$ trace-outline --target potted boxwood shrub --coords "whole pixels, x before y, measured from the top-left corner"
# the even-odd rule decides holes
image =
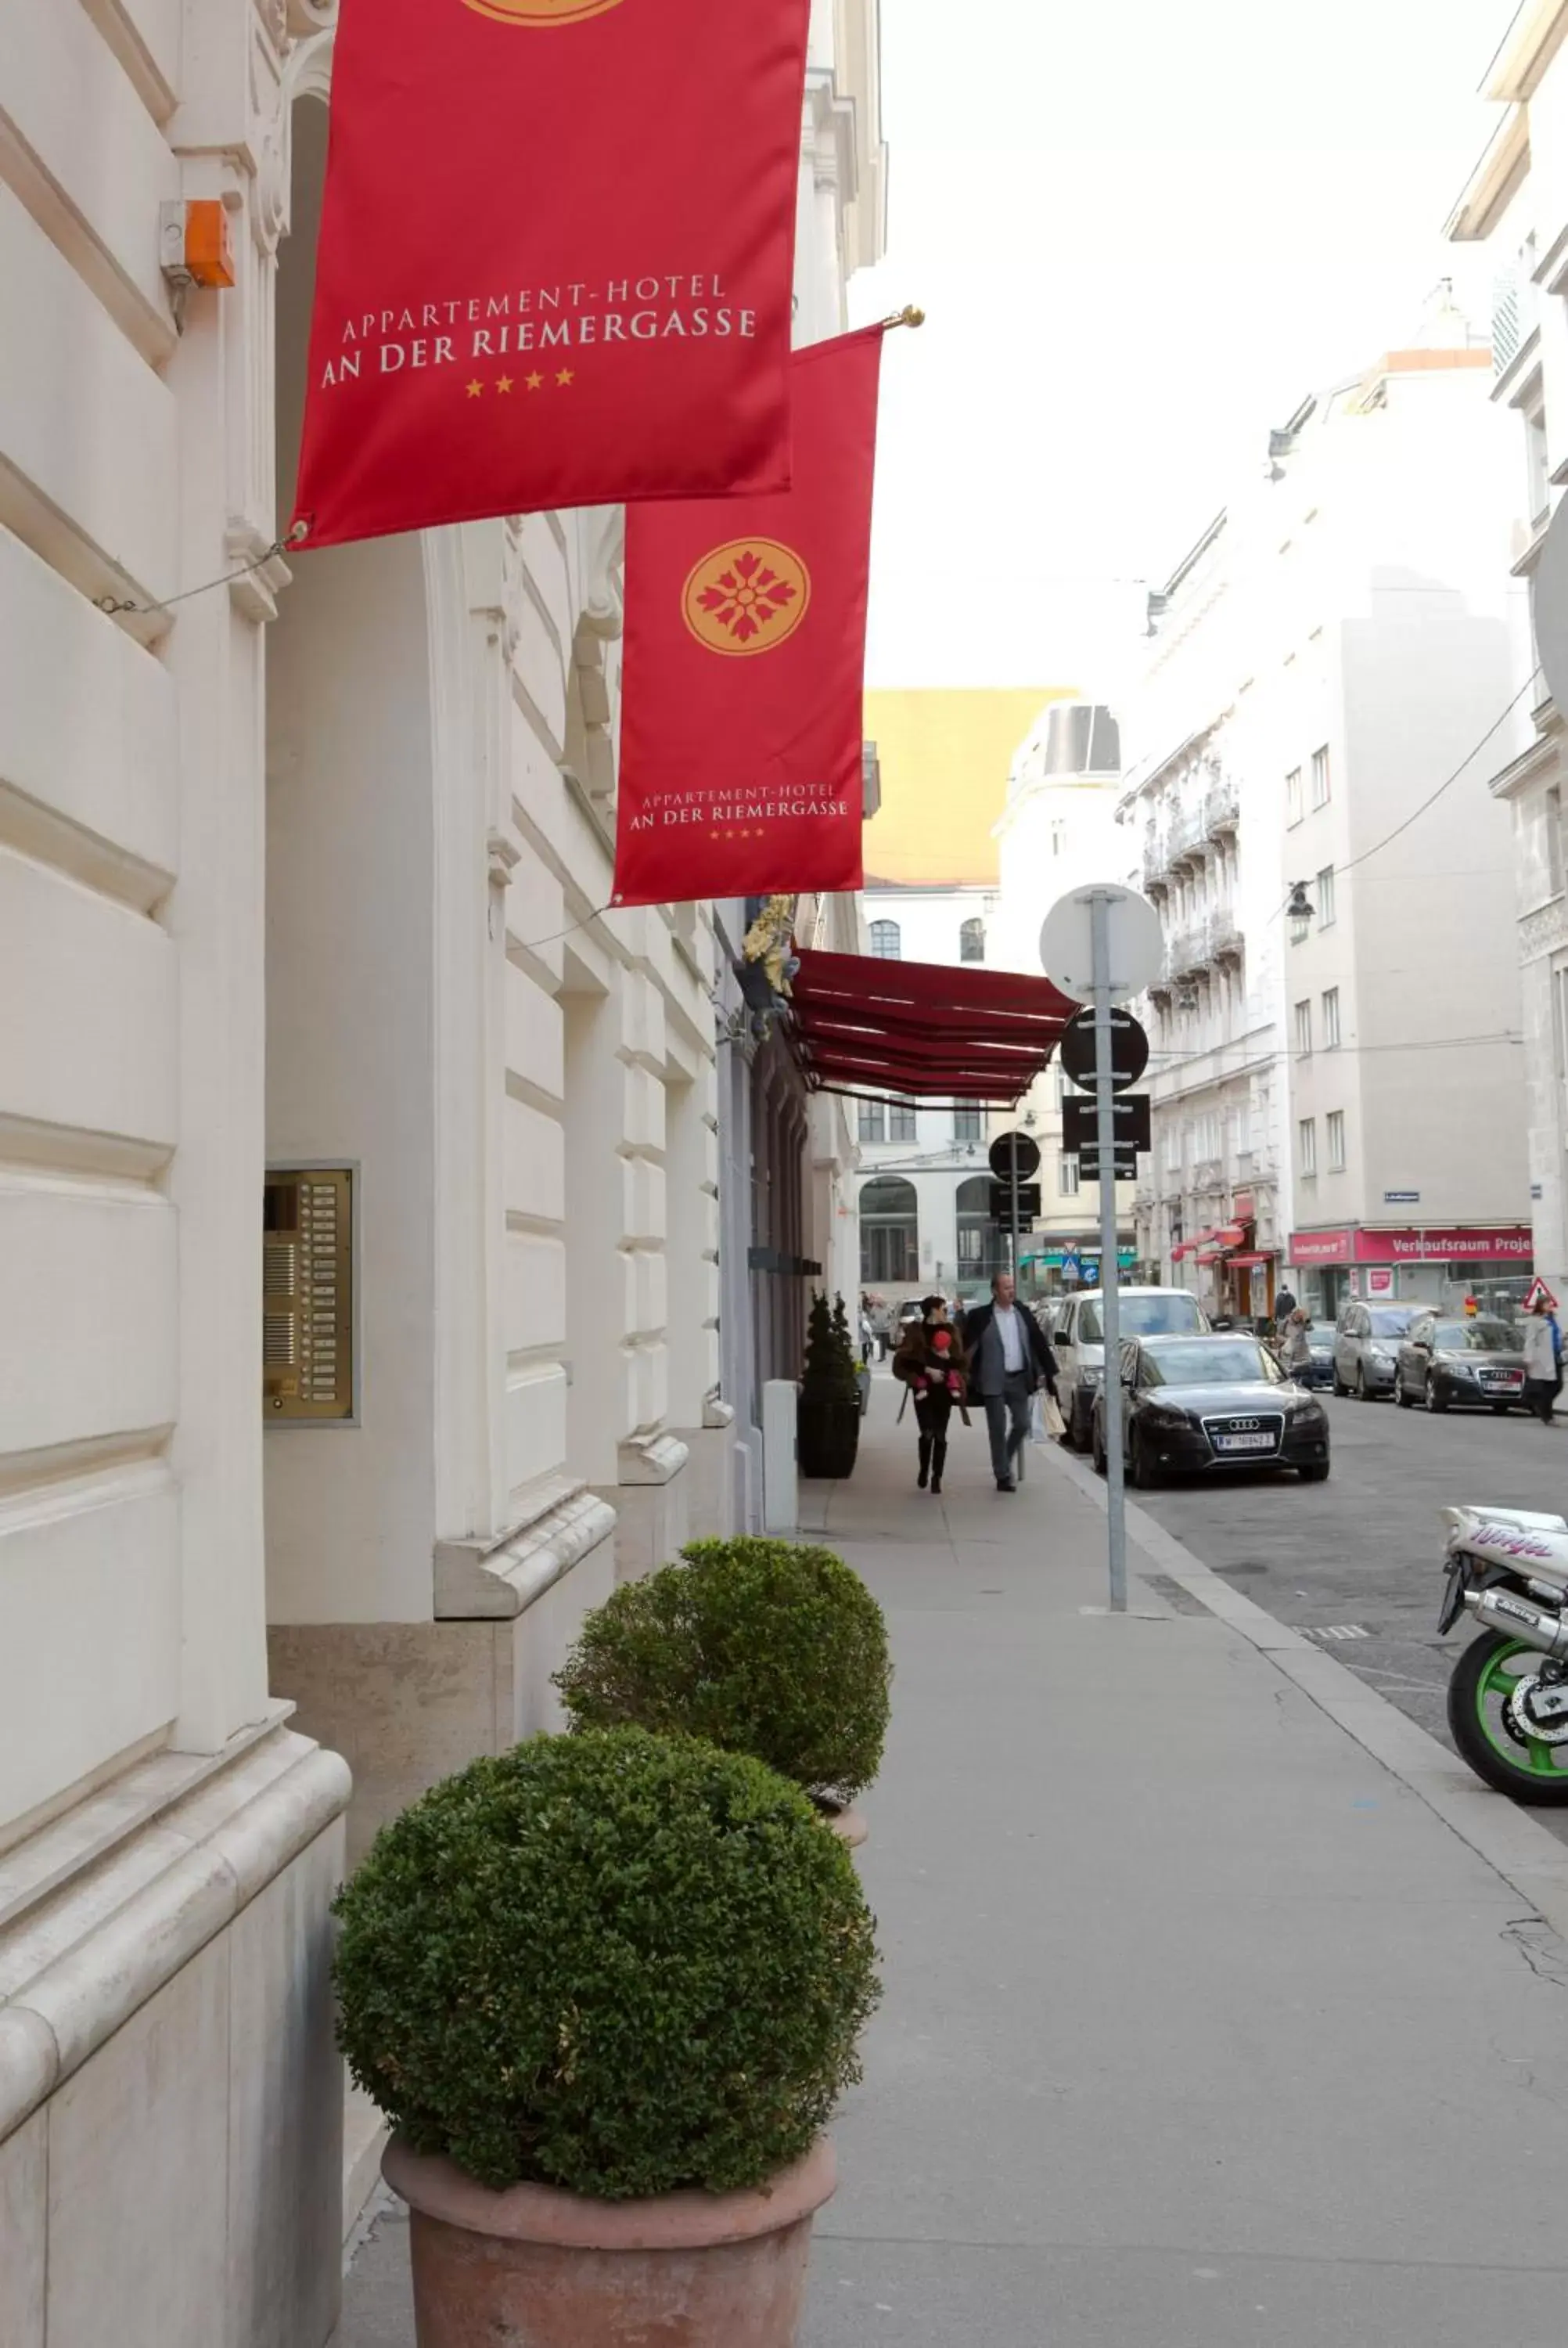
[[[844,1479],[852,1474],[857,1454],[860,1421],[859,1393],[842,1297],[835,1317],[824,1292],[815,1294],[809,1313],[806,1352],[797,1404],[797,1454],[800,1475],[810,1479]]]
[[[814,2211],[834,2190],[833,2153],[821,2133],[844,2086],[858,2075],[855,2041],[877,1996],[873,1928],[847,1852],[819,1826],[803,1794],[755,1761],[694,1740],[623,1729],[532,1740],[448,1778],[388,1826],[337,1901],[340,2039],[353,2074],[396,2127],[384,2173],[410,2207],[418,2348],[466,2348],[504,2339],[539,2348],[602,2348],[669,2337],[693,2348],[789,2348],[795,2336]]]
[[[891,1665],[883,1612],[860,1578],[831,1550],[764,1536],[692,1542],[679,1562],[621,1587],[589,1616],[555,1683],[575,1727],[604,1727],[625,1723],[697,1735],[726,1749],[749,1753],[801,1787],[852,1844],[864,1838],[865,1826],[851,1805],[879,1767],[888,1719]]]

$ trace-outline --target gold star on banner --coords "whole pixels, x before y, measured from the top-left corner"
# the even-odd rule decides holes
[[[497,380],[495,386],[498,394],[509,394],[513,386],[513,379],[509,376],[504,376]]]
[[[559,386],[565,386],[571,385],[575,378],[573,370],[568,368],[559,371],[556,376],[556,382]]]
[[[530,392],[536,391],[542,386],[544,378],[541,374],[536,372],[528,375],[526,379],[526,389]]]
[[[484,386],[480,380],[476,379],[469,382],[466,387],[466,391],[468,398],[474,398],[481,396]]]

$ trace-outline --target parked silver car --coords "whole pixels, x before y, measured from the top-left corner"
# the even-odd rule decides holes
[[[1334,1390],[1337,1395],[1351,1394],[1362,1401],[1395,1395],[1399,1350],[1414,1322],[1430,1307],[1419,1303],[1382,1303],[1352,1300],[1341,1309],[1334,1341]]]

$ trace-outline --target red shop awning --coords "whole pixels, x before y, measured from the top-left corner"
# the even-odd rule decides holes
[[[1230,1255],[1227,1261],[1233,1267],[1245,1269],[1253,1269],[1265,1266],[1274,1259],[1267,1252],[1247,1251]]]
[[[792,983],[792,1046],[811,1089],[1011,1105],[1043,1071],[1067,1022],[1080,1007],[1046,980],[1008,973],[805,951]]]
[[[1215,1242],[1227,1249],[1239,1246],[1245,1237],[1245,1226],[1234,1223],[1217,1228],[1212,1235]]]

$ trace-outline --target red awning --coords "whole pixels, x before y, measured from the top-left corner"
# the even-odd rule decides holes
[[[1215,1241],[1227,1249],[1240,1245],[1245,1236],[1245,1227],[1238,1222],[1217,1228],[1212,1235]]]
[[[1233,1267],[1245,1269],[1253,1269],[1264,1266],[1273,1261],[1271,1254],[1256,1251],[1248,1251],[1231,1255],[1227,1260]]]
[[[810,1088],[1011,1105],[1044,1069],[1066,1023],[1081,1008],[1046,980],[1007,973],[805,951],[792,983],[792,1045]]]
[[[1173,1262],[1184,1260],[1196,1251],[1199,1241],[1194,1238],[1178,1243],[1172,1247],[1171,1253]]]
[[[1199,1264],[1205,1266],[1228,1261],[1221,1250],[1210,1249],[1199,1252],[1196,1260]]]

